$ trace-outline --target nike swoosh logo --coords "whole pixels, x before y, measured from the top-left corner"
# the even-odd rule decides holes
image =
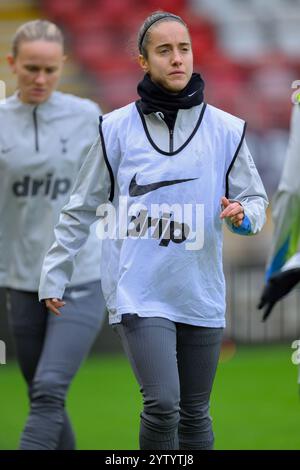
[[[197,90],[191,94],[188,95],[188,97],[192,97],[196,92],[197,94]]]
[[[182,183],[194,180],[199,178],[177,179],[179,180],[162,181],[158,182],[144,185],[139,185],[136,181],[136,175],[138,174],[135,174],[132,179],[130,183],[129,190],[129,194],[132,198],[133,197],[144,195],[155,190],[163,187]]]

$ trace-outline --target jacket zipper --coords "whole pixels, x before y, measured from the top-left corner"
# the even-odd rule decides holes
[[[36,106],[33,111],[34,131],[35,129],[35,148],[38,153],[39,151],[39,147],[38,130],[37,113],[37,106]]]
[[[173,151],[174,143],[173,137],[174,129],[169,129],[170,141],[170,153],[174,152]]]

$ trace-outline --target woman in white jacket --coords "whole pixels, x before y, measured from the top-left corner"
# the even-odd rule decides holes
[[[77,173],[98,131],[99,107],[91,101],[55,91],[65,61],[62,34],[55,25],[47,21],[38,20],[24,24],[16,33],[13,42],[12,53],[8,58],[10,66],[17,79],[18,91],[0,105],[0,175],[1,180],[0,191],[0,286],[7,291],[9,320],[15,341],[18,360],[24,377],[27,383],[30,401],[30,412],[21,438],[20,449],[75,449],[75,440],[73,430],[65,408],[66,393],[73,377],[91,346],[101,326],[105,309],[100,280],[100,270],[101,244],[93,229],[77,258],[74,274],[65,293],[66,305],[64,318],[57,318],[49,313],[44,303],[39,302],[37,293],[42,263],[46,252],[53,243],[53,231],[62,207],[67,202]]]
[[[64,287],[71,275],[74,256],[84,241],[90,224],[101,216],[97,233],[103,238],[102,283],[109,311],[110,319],[120,336],[143,395],[144,407],[141,414],[140,449],[212,449],[214,440],[209,411],[209,400],[218,360],[225,319],[225,286],[222,265],[222,218],[232,231],[246,235],[258,232],[264,224],[267,198],[244,138],[245,122],[203,102],[203,81],[199,74],[193,73],[193,58],[191,42],[187,26],[181,18],[170,13],[156,12],[146,19],[140,30],[138,38],[140,64],[146,75],[138,86],[140,100],[105,116],[100,121],[100,134],[82,167],[69,202],[63,210],[55,231],[56,241],[45,258],[39,291],[40,299],[45,299],[50,310],[57,315],[63,304]]]

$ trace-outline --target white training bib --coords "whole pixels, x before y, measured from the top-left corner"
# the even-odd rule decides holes
[[[100,127],[103,149],[112,180],[111,205],[109,211],[100,208],[99,214],[104,215],[100,229],[111,236],[103,242],[102,265],[102,285],[110,314],[110,323],[120,322],[122,314],[133,313],[146,317],[157,316],[188,324],[211,327],[225,327],[225,287],[222,263],[222,222],[219,217],[221,197],[227,192],[227,177],[244,136],[245,122],[210,105],[204,105],[199,113],[199,119],[188,140],[182,147],[171,153],[160,150],[150,136],[145,121],[136,104],[131,104],[105,116]]]

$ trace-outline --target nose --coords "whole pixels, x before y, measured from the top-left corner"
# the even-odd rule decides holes
[[[182,57],[180,51],[178,49],[174,49],[173,51],[172,58],[172,63],[173,65],[177,65],[177,66],[182,64]]]
[[[45,72],[41,71],[40,70],[36,77],[35,82],[36,84],[41,85],[45,84],[46,82],[46,76]]]

